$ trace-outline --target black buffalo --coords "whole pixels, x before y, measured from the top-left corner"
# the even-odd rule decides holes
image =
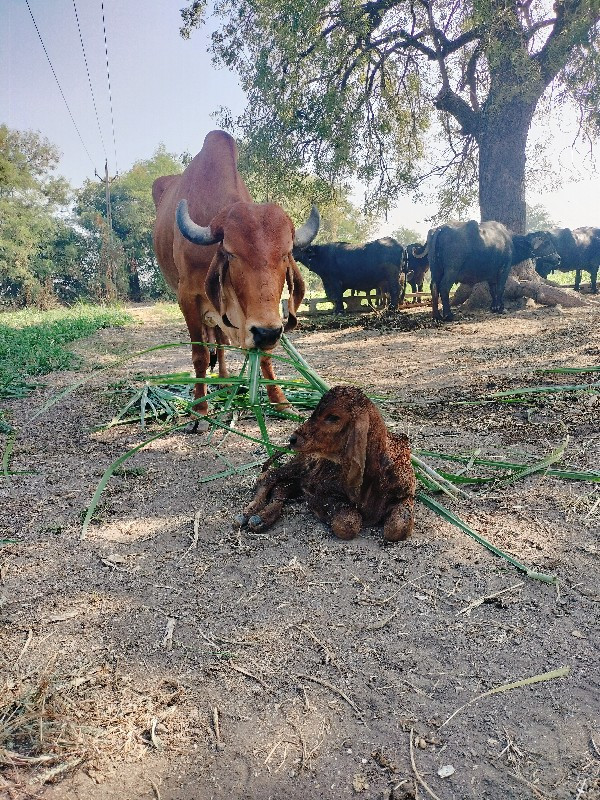
[[[429,269],[428,251],[425,245],[418,243],[413,243],[405,246],[404,262],[403,269],[406,276],[405,283],[410,284],[412,292],[414,293],[423,291],[423,285],[425,276]],[[413,303],[421,303],[421,297],[413,297]]]
[[[435,319],[451,320],[453,316],[449,305],[449,293],[452,286],[460,282],[473,284],[484,281],[488,283],[492,297],[491,311],[500,313],[504,311],[503,297],[508,274],[512,266],[526,259],[542,257],[557,265],[561,262],[546,231],[536,232],[525,235],[512,234],[506,226],[496,221],[478,222],[471,220],[464,223],[446,224],[429,231],[427,245],[431,274],[433,315]],[[441,297],[443,313],[439,314],[437,296]]]
[[[390,237],[385,237],[375,241],[360,245],[338,242],[319,245],[312,245],[303,249],[293,249],[293,257],[321,277],[327,297],[334,304],[336,313],[344,313],[344,308],[342,299],[345,289],[367,290],[379,288],[390,295],[390,309],[397,309],[400,293],[400,278],[404,249],[396,240]]]
[[[581,227],[574,230],[566,228],[557,228],[548,232],[556,251],[560,255],[561,261],[559,266],[553,265],[543,258],[536,258],[536,270],[543,278],[547,278],[550,272],[557,268],[565,272],[576,270],[575,288],[578,292],[580,288],[582,270],[589,271],[591,278],[591,292],[598,293],[597,278],[600,265],[600,228],[588,227]]]

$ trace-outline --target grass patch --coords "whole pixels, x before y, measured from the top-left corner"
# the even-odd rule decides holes
[[[25,396],[38,385],[34,378],[57,370],[78,367],[80,359],[66,347],[69,343],[90,335],[100,328],[123,325],[133,320],[130,315],[120,309],[80,304],[70,308],[42,312],[30,309],[17,312],[0,314],[0,400]]]

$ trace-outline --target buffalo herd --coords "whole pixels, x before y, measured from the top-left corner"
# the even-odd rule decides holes
[[[336,313],[344,313],[342,296],[346,290],[379,290],[387,294],[392,310],[403,300],[407,282],[416,295],[422,291],[425,274],[430,269],[433,318],[451,320],[449,294],[453,284],[487,282],[492,296],[491,311],[502,313],[505,284],[512,265],[533,258],[538,273],[545,279],[552,270],[576,271],[575,289],[579,290],[582,270],[591,274],[591,292],[597,293],[597,276],[600,264],[600,228],[557,229],[516,235],[499,222],[451,222],[431,229],[424,244],[415,243],[404,246],[389,236],[360,246],[343,242],[313,245],[321,220],[314,206],[307,221],[296,230],[288,214],[277,203],[254,203],[237,169],[237,147],[232,137],[221,130],[208,133],[202,148],[181,175],[162,176],[154,182],[152,192],[156,210],[154,245],[158,263],[168,284],[174,289],[187,324],[192,344],[192,358],[197,378],[203,378],[218,359],[220,377],[228,376],[222,344],[271,352],[284,332],[295,327],[297,310],[304,297],[305,287],[297,260],[321,277],[328,299],[334,303]],[[287,402],[276,382],[270,357],[265,355],[260,362],[271,402],[280,407]],[[195,390],[199,412],[206,413],[205,383],[197,383]],[[281,295],[286,283],[289,293],[287,320],[281,318]]]

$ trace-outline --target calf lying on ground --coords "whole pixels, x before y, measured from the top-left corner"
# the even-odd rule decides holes
[[[321,520],[329,524],[336,535],[344,539],[355,538],[363,526],[384,523],[384,538],[389,541],[403,540],[412,532],[415,488],[415,478],[410,459],[410,445],[407,437],[389,432],[377,408],[358,388],[337,385],[322,397],[311,417],[290,436],[290,443],[297,454],[285,465],[267,470],[258,480],[254,499],[236,521],[241,525],[247,525],[253,530],[263,530],[272,525],[281,515],[285,500],[305,496],[311,511]]]

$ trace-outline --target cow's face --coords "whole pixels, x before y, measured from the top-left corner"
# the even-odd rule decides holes
[[[536,232],[527,235],[532,253],[532,258],[536,259],[536,270],[542,274],[540,270],[546,271],[545,278],[548,273],[559,266],[561,261],[559,254],[556,252],[554,243],[549,235],[544,232]]]
[[[292,256],[294,228],[288,215],[276,204],[236,203],[211,222],[213,232],[221,228],[223,237],[206,278],[205,287],[209,299],[222,318],[222,325],[234,344],[244,348],[257,348],[268,351],[276,345],[285,327],[281,315],[281,296],[286,280],[290,292],[288,329],[295,325],[295,309],[304,296],[304,283]]]
[[[293,257],[298,261],[299,261],[311,270],[316,272],[318,267],[317,258],[317,251],[313,245],[305,248],[294,248],[293,253]]]

